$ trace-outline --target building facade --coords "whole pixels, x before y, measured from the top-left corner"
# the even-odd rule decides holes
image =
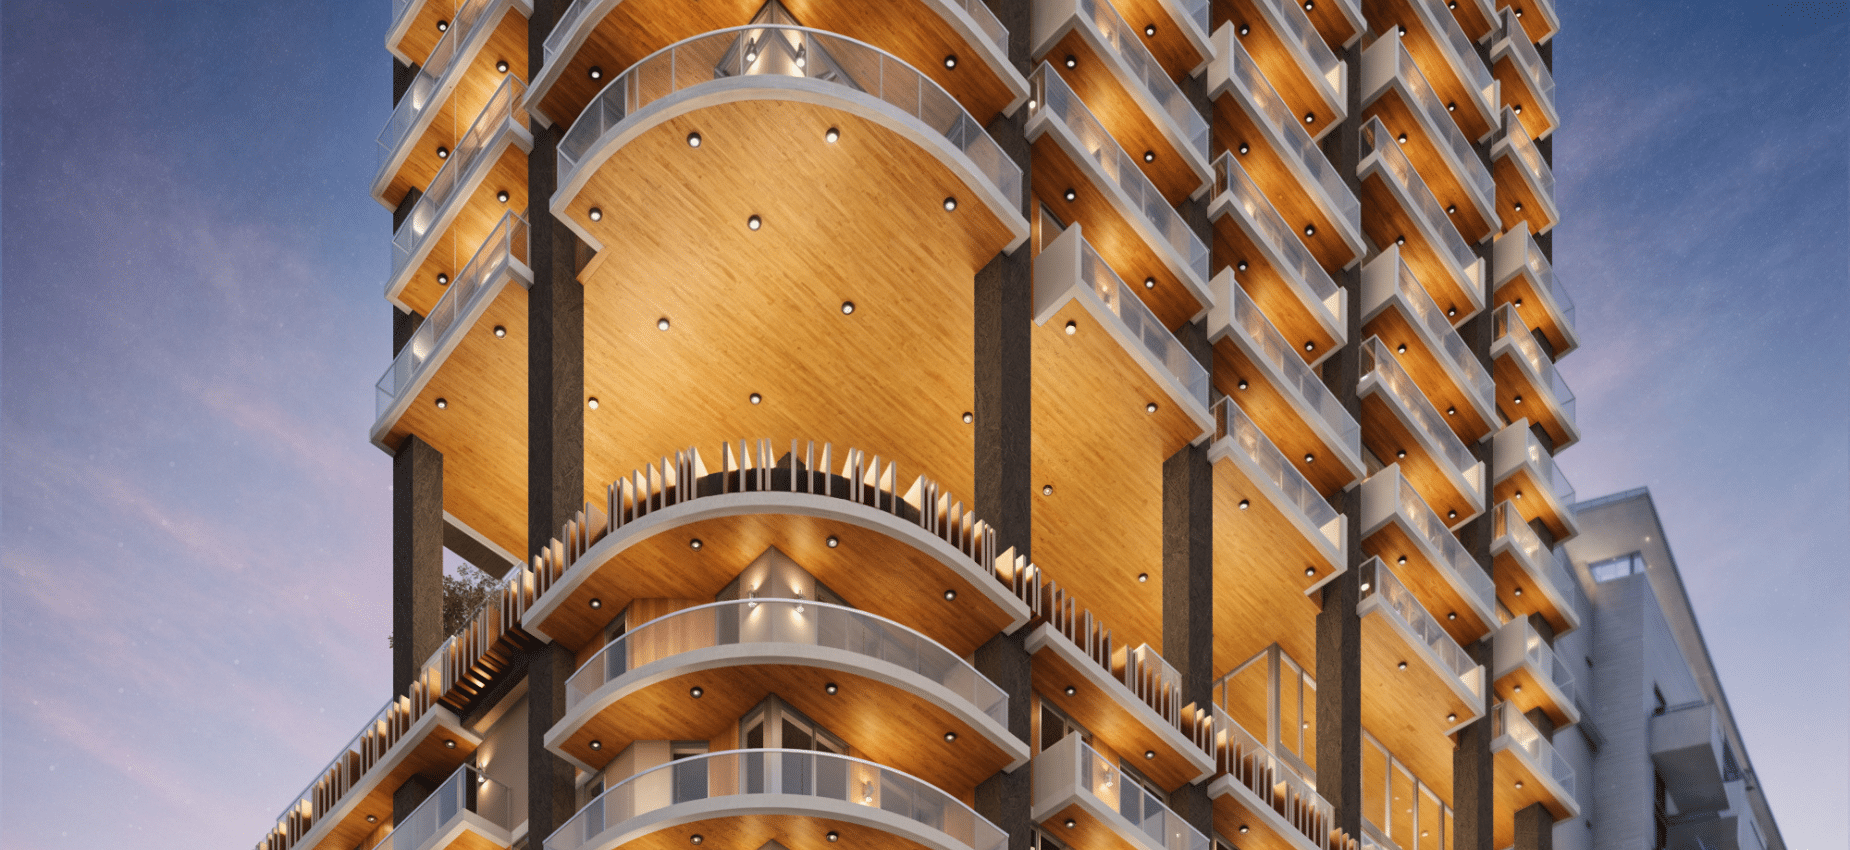
[[[1583,717],[1554,644],[1584,625],[1558,546],[1578,533],[1572,494],[1552,458],[1579,439],[1572,396],[1553,364],[1577,345],[1571,301],[1552,274],[1553,0],[1375,0],[396,0],[387,36],[396,85],[372,194],[394,213],[389,280],[395,340],[371,439],[394,458],[394,679],[389,702],[278,817],[261,850],[515,848],[920,846],[941,850],[1024,848],[1542,850],[1586,812],[1584,782],[1551,741]],[[486,604],[454,635],[440,621],[445,550],[503,579]]]

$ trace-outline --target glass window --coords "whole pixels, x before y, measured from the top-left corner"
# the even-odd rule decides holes
[[[1645,571],[1645,564],[1640,552],[1633,552],[1622,556],[1607,559],[1588,565],[1589,572],[1594,581],[1602,583]]]
[[[1363,818],[1383,830],[1387,822],[1386,783],[1389,769],[1386,750],[1370,737],[1365,737],[1362,768]]]

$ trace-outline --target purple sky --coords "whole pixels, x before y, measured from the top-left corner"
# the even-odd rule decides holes
[[[388,695],[390,460],[367,442],[374,382],[390,360],[388,308],[382,298],[391,218],[365,194],[389,105],[388,2],[6,2],[0,11],[0,560],[0,844],[18,850],[129,845],[146,848],[247,847]],[[1578,398],[1584,440],[1560,461],[1583,497],[1650,485],[1759,775],[1792,850],[1839,848],[1850,831],[1848,626],[1850,495],[1850,291],[1849,62],[1845,3],[1558,1],[1565,26],[1555,48],[1564,125],[1554,148],[1562,213],[1554,264],[1577,302],[1582,348],[1561,365]]]

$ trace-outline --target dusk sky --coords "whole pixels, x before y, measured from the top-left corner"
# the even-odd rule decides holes
[[[366,194],[390,103],[387,2],[50,2],[7,0],[0,7],[0,798],[0,844],[8,848],[246,848],[387,698],[390,680],[390,458],[368,442],[375,381],[391,360],[389,309],[381,294],[389,263],[390,214]],[[1758,775],[1792,850],[1836,850],[1850,837],[1850,153],[1850,19],[1844,3],[1558,1],[1564,28],[1554,47],[1562,123],[1554,148],[1561,218],[1553,263],[1577,304],[1582,348],[1562,361],[1585,439],[1559,459],[1582,498],[1650,486]]]

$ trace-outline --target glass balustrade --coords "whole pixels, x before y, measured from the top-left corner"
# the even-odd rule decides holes
[[[372,846],[372,850],[423,850],[465,812],[473,813],[503,831],[512,831],[515,806],[510,789],[502,783],[492,780],[472,765],[464,765],[447,779],[406,817],[398,821],[382,839]]]
[[[1511,113],[1505,115],[1504,130],[1504,140],[1508,143],[1510,151],[1544,200],[1551,201],[1554,196],[1555,180],[1550,167],[1519,120]]]
[[[1484,286],[1482,267],[1470,246],[1452,223],[1442,207],[1379,118],[1370,118],[1361,129],[1361,159],[1365,162],[1373,155],[1382,168],[1384,178],[1393,181],[1413,206],[1408,212],[1425,226],[1430,235],[1440,243],[1431,246],[1435,252],[1448,257],[1469,292],[1480,294],[1474,300],[1481,303]]]
[[[1481,480],[1475,480],[1470,471],[1477,462],[1465,446],[1379,338],[1370,336],[1361,346],[1361,372],[1364,378],[1373,376],[1409,415],[1417,429],[1439,453],[1441,458],[1463,481],[1474,500],[1481,500]]]
[[[1335,432],[1339,445],[1354,455],[1360,455],[1360,426],[1341,405],[1318,376],[1276,329],[1241,287],[1236,283],[1231,286],[1232,324],[1251,344],[1255,352],[1279,374],[1284,384],[1280,389],[1318,417]]]
[[[1505,7],[1503,11],[1506,37],[1510,47],[1510,54],[1519,70],[1528,82],[1539,103],[1552,112],[1554,108],[1555,82],[1549,69],[1521,26],[1511,8]]]
[[[1355,234],[1360,232],[1360,201],[1343,181],[1340,174],[1301,125],[1298,118],[1275,90],[1240,42],[1235,38],[1229,42],[1233,50],[1227,58],[1230,84],[1239,90],[1243,99],[1259,111],[1258,119],[1269,127],[1285,148],[1277,152],[1289,162],[1295,162],[1313,185],[1324,196],[1330,216]]]
[[[1416,9],[1421,12],[1438,43],[1461,80],[1483,106],[1494,109],[1495,80],[1487,67],[1483,64],[1470,40],[1445,5],[1445,0],[1410,0]]]
[[[1156,317],[1130,287],[1125,284],[1082,238],[1080,242],[1080,261],[1078,269],[1081,284],[1089,289],[1119,319],[1150,356],[1178,381],[1189,396],[1205,408],[1209,398],[1209,376],[1206,369]]]
[[[437,101],[436,95],[452,70],[462,68],[455,61],[460,50],[473,36],[492,0],[468,0],[458,11],[436,46],[395,106],[386,125],[377,138],[379,162],[377,167],[382,171],[393,161],[401,146],[407,142],[412,130],[420,125],[425,114]]]
[[[524,128],[525,118],[520,104],[526,88],[516,77],[507,75],[427,187],[404,221],[395,230],[392,241],[391,277],[395,279],[404,272],[437,223],[445,217],[444,212],[480,166],[487,165],[485,153],[492,141],[499,137],[505,124]]]
[[[1459,680],[1469,692],[1481,699],[1483,692],[1482,670],[1421,605],[1417,599],[1379,558],[1372,558],[1360,568],[1359,577],[1362,601],[1375,597],[1414,634],[1417,640],[1431,649],[1446,673]]]
[[[1185,142],[1193,152],[1203,160],[1207,158],[1209,130],[1206,120],[1193,106],[1144,45],[1141,34],[1126,23],[1109,0],[1074,0],[1079,17],[1093,24],[1113,54],[1117,56],[1141,87],[1153,98],[1156,105],[1174,126],[1182,131]]]
[[[1573,769],[1551,744],[1513,704],[1501,701],[1492,708],[1493,740],[1506,739],[1545,777],[1552,778],[1569,801],[1574,798],[1575,778]]]
[[[1477,563],[1435,512],[1429,507],[1405,477],[1400,476],[1395,494],[1397,509],[1414,537],[1439,555],[1440,562],[1434,566],[1444,569],[1465,585],[1466,595],[1482,610],[1494,610],[1495,580]]]
[[[1229,439],[1282,494],[1287,504],[1299,514],[1333,546],[1341,547],[1341,516],[1275,446],[1229,396],[1214,406],[1216,428],[1215,441]]]
[[[1419,114],[1429,131],[1439,134],[1434,146],[1448,153],[1454,168],[1460,171],[1463,184],[1484,202],[1480,206],[1490,209],[1489,201],[1495,194],[1494,178],[1477,154],[1475,148],[1460,129],[1442,100],[1405,47],[1401,42],[1396,57],[1396,72],[1410,101],[1409,106]]]
[[[1271,10],[1271,18],[1281,23],[1284,29],[1279,35],[1286,44],[1297,49],[1310,61],[1314,75],[1318,77],[1335,93],[1343,92],[1343,66],[1316,29],[1300,4],[1289,0],[1256,0]]]
[[[1495,333],[1498,340],[1508,339],[1518,357],[1546,390],[1552,393],[1556,406],[1562,411],[1562,418],[1570,425],[1575,421],[1575,398],[1551,360],[1543,351],[1512,306],[1507,304],[1495,311]]]
[[[1404,260],[1397,262],[1396,289],[1413,315],[1409,317],[1415,326],[1423,329],[1427,337],[1438,344],[1437,354],[1461,377],[1465,389],[1488,408],[1494,395],[1494,380],[1470,350],[1444,313],[1437,305]]]
[[[1120,769],[1083,742],[1076,732],[1034,757],[1034,778],[1036,799],[1044,797],[1047,790],[1058,791],[1070,787],[1093,798],[1125,819],[1137,833],[1151,844],[1169,850],[1210,850],[1210,842],[1139,783],[1127,781]]]
[[[469,315],[488,287],[512,261],[526,265],[528,254],[528,227],[524,219],[511,212],[505,214],[487,239],[448,287],[376,384],[376,417],[383,417],[415,381],[431,357],[436,353],[462,317]]]
[[[1264,241],[1283,259],[1284,267],[1280,271],[1300,282],[1323,307],[1332,323],[1341,313],[1343,294],[1266,196],[1252,181],[1245,170],[1231,153],[1223,153],[1213,164],[1213,198],[1226,194],[1236,204]]]

